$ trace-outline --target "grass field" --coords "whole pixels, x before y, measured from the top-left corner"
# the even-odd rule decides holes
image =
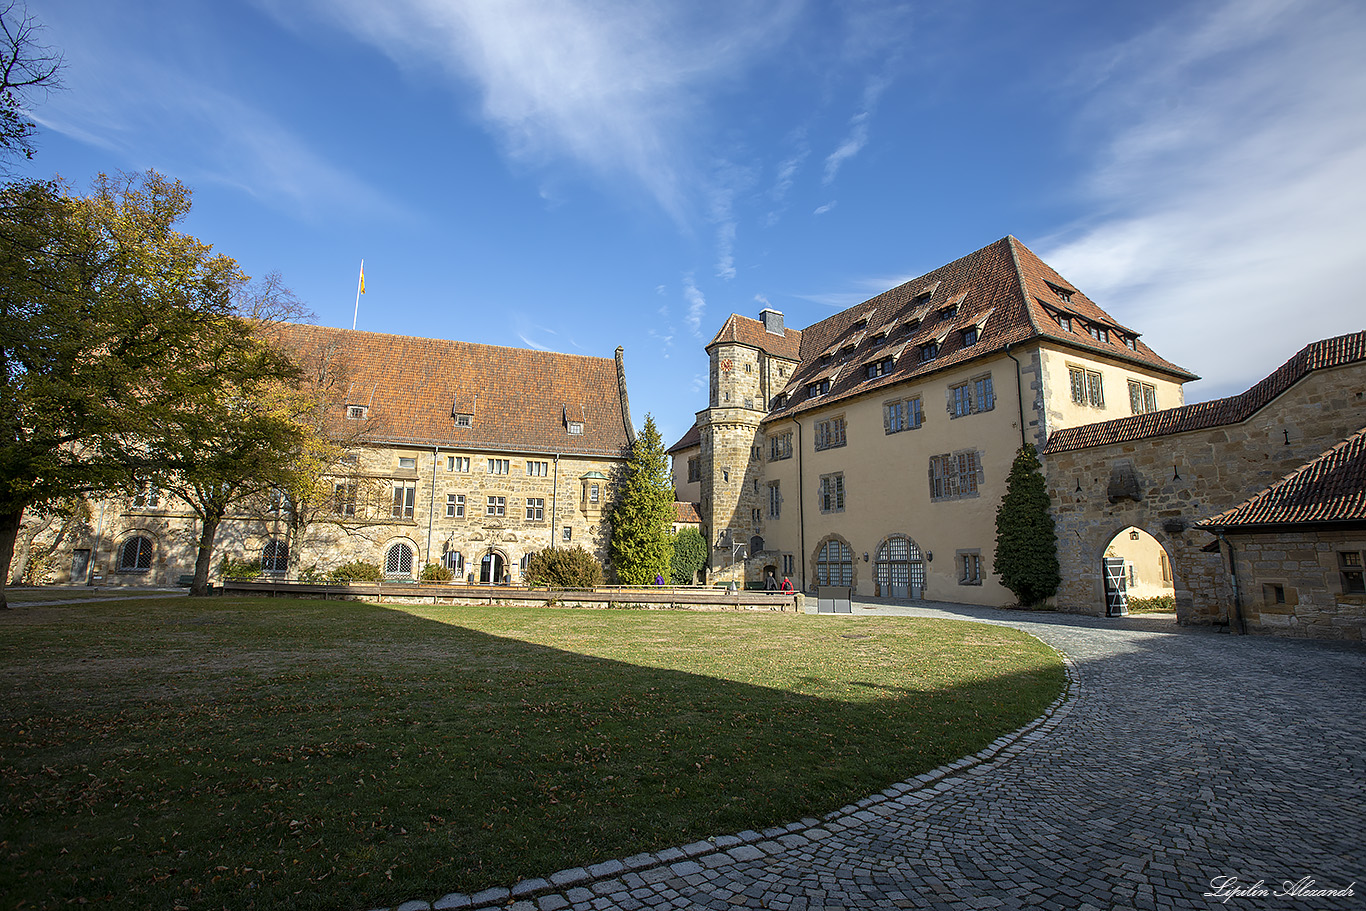
[[[220,598],[35,606],[0,613],[0,899],[11,908],[55,908],[83,902],[121,908],[362,909],[502,884],[568,867],[817,815],[973,751],[1038,716],[1061,691],[1065,673],[1054,651],[1014,630],[955,621],[761,614],[482,608]]]

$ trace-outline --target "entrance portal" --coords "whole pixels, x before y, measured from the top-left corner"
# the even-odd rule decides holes
[[[484,584],[499,584],[503,581],[504,571],[504,558],[496,552],[490,552],[481,559],[480,582]]]
[[[920,548],[906,536],[894,535],[884,541],[878,549],[875,571],[878,593],[883,597],[920,600],[923,596],[925,573]]]
[[[1126,607],[1131,612],[1173,611],[1175,591],[1170,557],[1157,539],[1142,529],[1130,525],[1117,533],[1106,546],[1103,559],[1106,565],[1107,590],[1122,589],[1126,596]]]

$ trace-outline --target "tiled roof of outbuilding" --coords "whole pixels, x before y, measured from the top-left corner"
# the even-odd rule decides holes
[[[1169,375],[1185,382],[1196,376],[1160,357],[1138,338],[1138,333],[1119,324],[1011,235],[1003,239],[802,330],[799,366],[786,387],[787,405],[770,413],[769,419],[787,417],[853,395],[863,393],[1007,350],[1007,346],[1043,339]],[[895,357],[891,372],[869,380],[865,368],[875,351],[883,348]],[[806,398],[806,385],[830,375],[831,391],[816,398]],[[933,340],[939,343],[939,350],[931,359],[921,360],[920,348]],[[1108,340],[1098,340],[1087,333],[1089,325],[1107,330]],[[1073,317],[1072,331],[1062,328],[1057,313]],[[977,329],[976,344],[968,344],[963,330]],[[732,316],[726,327],[741,325],[745,318]]]
[[[675,521],[679,524],[701,524],[701,519],[698,509],[698,504],[679,501],[675,501],[676,517]]]
[[[1260,526],[1279,526],[1312,523],[1366,522],[1366,427],[1351,437],[1238,506],[1197,523],[1196,527],[1213,530],[1248,529]]]
[[[1060,429],[1051,435],[1044,451],[1049,454],[1239,423],[1246,420],[1312,371],[1340,366],[1366,359],[1366,331],[1314,342],[1306,346],[1274,372],[1244,392],[1230,397],[1086,425]]]
[[[682,437],[666,451],[669,454],[693,447],[700,446],[701,442],[700,428],[695,422]]]
[[[287,325],[278,329],[282,343],[305,360],[328,356],[338,365],[347,404],[367,407],[366,437],[375,442],[450,447],[472,450],[621,456],[630,443],[615,360],[447,340],[429,339],[308,325]],[[472,414],[471,427],[456,427],[453,413]],[[568,434],[568,421],[583,421],[583,434]]]

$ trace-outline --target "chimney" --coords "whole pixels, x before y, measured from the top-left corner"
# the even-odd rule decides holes
[[[763,322],[766,332],[780,336],[784,336],[784,323],[783,314],[779,311],[774,310],[770,308],[764,308],[760,314],[760,320]]]

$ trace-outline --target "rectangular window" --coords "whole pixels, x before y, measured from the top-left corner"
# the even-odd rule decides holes
[[[922,361],[929,361],[935,358],[938,354],[938,342],[933,340],[920,346],[920,357]]]
[[[526,501],[526,521],[542,521],[544,518],[544,498],[528,498]]]
[[[472,414],[457,414],[453,416],[454,418],[454,426],[458,427],[467,428],[472,426]]]
[[[399,469],[411,469],[415,470],[417,466],[416,462],[416,458],[408,457],[399,457]]]
[[[884,428],[886,435],[920,427],[923,422],[923,414],[920,397],[917,396],[906,400],[886,403],[884,407]]]
[[[962,341],[964,347],[970,347],[977,344],[979,337],[979,332],[976,326],[972,326],[962,330]]]
[[[541,477],[548,476],[549,463],[546,461],[527,461],[526,466],[526,472],[528,476]]]
[[[1074,366],[1068,366],[1072,400],[1074,403],[1096,407],[1104,407],[1102,373],[1096,371]]]
[[[334,512],[338,515],[353,518],[356,514],[357,488],[355,482],[337,482],[334,486]]]
[[[960,452],[931,456],[929,467],[930,494],[932,500],[941,500],[975,496],[979,491],[981,466],[978,453],[974,450],[965,450]]]
[[[1366,593],[1366,565],[1363,565],[1363,553],[1358,551],[1345,551],[1338,554],[1343,594],[1361,594]]]
[[[600,498],[600,488],[598,484],[595,483],[590,485],[589,496],[589,503],[598,503]]]
[[[452,456],[447,458],[447,471],[454,472],[468,473],[471,469],[471,461],[469,457]]]
[[[583,431],[583,422],[568,422],[567,431],[570,435],[582,435]]]
[[[972,383],[974,412],[986,412],[994,409],[995,400],[991,374],[973,378]]]
[[[501,496],[489,496],[487,499],[486,512],[486,516],[492,516],[501,517],[505,515],[506,498]]]
[[[159,489],[153,484],[149,482],[141,487],[132,499],[131,506],[134,508],[145,508],[150,509],[155,508],[159,505],[160,493]]]
[[[393,486],[392,518],[412,518],[414,514],[414,509],[416,490],[416,481],[403,481],[395,480]]]
[[[1059,326],[1065,331],[1072,332],[1073,328],[1071,316],[1066,314],[1058,313],[1055,318]]]
[[[572,539],[572,526],[564,526],[562,530],[562,540],[569,543]]]
[[[488,464],[488,474],[507,475],[510,471],[510,460],[491,458],[487,460]]]
[[[450,518],[461,517],[465,517],[465,506],[466,500],[465,495],[459,494],[447,494],[446,516]]]
[[[364,420],[366,417],[366,406],[348,405],[346,412],[346,416],[348,420]]]
[[[792,446],[792,433],[788,432],[770,437],[770,461],[777,461],[791,458],[793,453]]]
[[[1131,413],[1136,414],[1146,413],[1157,410],[1156,392],[1155,385],[1134,380],[1129,380],[1128,385],[1131,403]]]
[[[971,551],[958,554],[959,570],[958,585],[981,585],[981,561],[980,552]]]
[[[782,557],[782,565],[784,577],[789,577],[794,574],[794,565],[795,563],[794,556],[790,554],[784,554]]]
[[[835,473],[820,477],[819,496],[820,510],[825,513],[843,511],[845,494],[843,473]]]
[[[752,525],[757,529],[761,521],[761,509],[756,507],[751,510]]]
[[[951,416],[955,418],[965,416],[972,413],[971,391],[968,382],[949,387],[950,396],[949,411]]]
[[[1109,333],[1107,328],[1092,324],[1089,328],[1089,333],[1094,339],[1103,343],[1108,343],[1109,339]]]
[[[1167,553],[1164,551],[1159,554],[1161,575],[1163,582],[1170,583],[1173,581],[1170,561]]]
[[[781,509],[780,481],[769,482],[769,519],[780,519]]]
[[[697,457],[688,459],[688,482],[698,482],[701,478],[700,457]]]
[[[830,388],[830,379],[825,379],[807,385],[807,394],[808,398],[816,397],[828,393]]]
[[[814,444],[816,451],[845,446],[847,442],[845,420],[842,415],[822,421],[815,424],[815,440]]]

